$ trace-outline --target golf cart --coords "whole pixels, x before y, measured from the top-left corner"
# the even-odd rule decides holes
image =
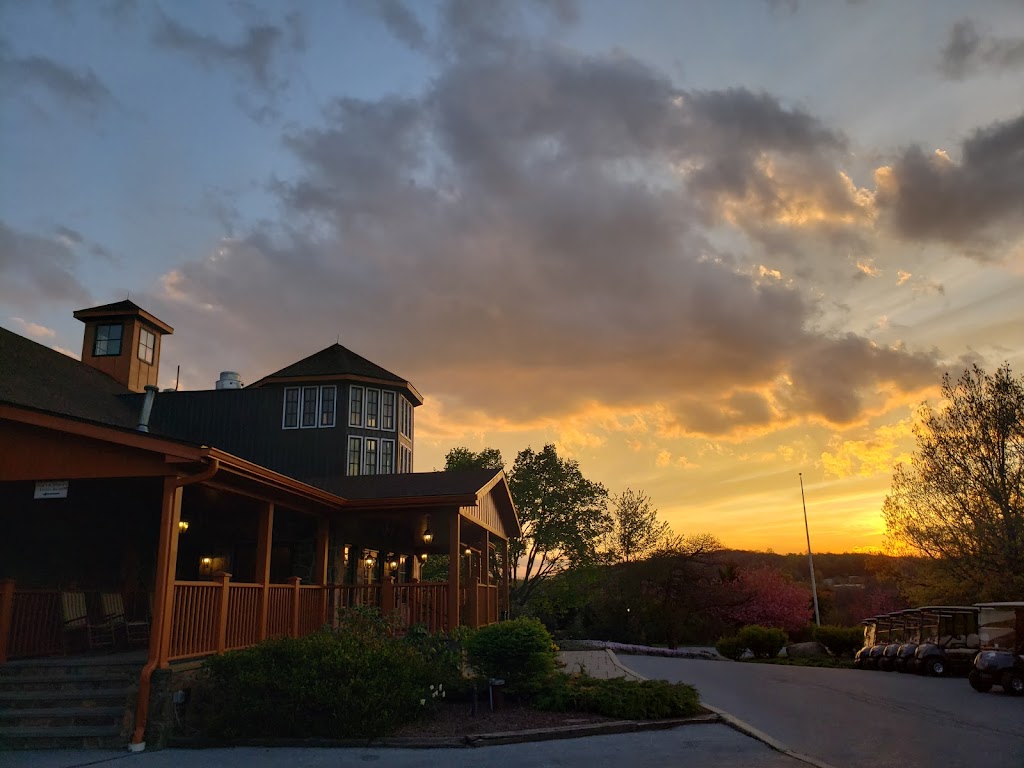
[[[997,683],[1009,694],[1019,696],[1024,695],[1024,602],[978,603],[981,650],[976,656],[969,677],[970,684],[976,691],[987,692]]]
[[[903,643],[899,647],[894,663],[895,670],[902,673],[910,672],[910,663],[913,659],[921,639],[921,628],[923,617],[920,609],[908,609],[903,611],[904,621]]]
[[[905,639],[905,611],[895,611],[890,614],[890,621],[889,642],[885,646],[878,660],[879,669],[889,672],[894,671],[899,650]]]
[[[954,673],[963,673],[969,670],[979,647],[978,624],[978,608],[973,606],[927,606],[920,609],[922,618],[920,634],[922,641],[916,650],[909,668],[920,674],[941,677]]]
[[[868,618],[860,622],[864,627],[864,644],[861,649],[857,651],[854,661],[855,668],[865,669],[869,668],[867,660],[870,655],[870,651],[875,644],[875,634],[877,618]]]
[[[875,625],[874,640],[875,644],[871,648],[865,660],[865,667],[869,669],[880,669],[880,661],[883,656],[885,648],[889,645],[892,619],[891,615],[885,614],[874,617]]]

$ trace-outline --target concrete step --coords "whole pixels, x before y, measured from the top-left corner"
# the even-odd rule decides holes
[[[0,709],[0,733],[4,728],[21,727],[101,726],[119,726],[125,715],[125,706],[116,707],[44,707],[34,708]]]
[[[127,743],[127,737],[121,733],[121,725],[85,726],[23,726],[0,728],[0,750],[29,749],[110,749],[123,748]]]
[[[0,694],[11,691],[58,691],[87,690],[101,688],[121,687],[131,682],[131,678],[101,674],[85,674],[76,676],[66,675],[50,675],[7,677],[0,677]]]
[[[8,709],[30,707],[55,707],[72,705],[89,706],[124,704],[132,689],[128,687],[108,687],[106,688],[80,689],[64,691],[28,691],[22,690],[0,691],[0,708]]]

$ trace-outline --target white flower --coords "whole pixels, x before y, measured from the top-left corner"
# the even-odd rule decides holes
[[[420,705],[423,706],[425,705],[426,700],[424,699],[420,699]]]
[[[430,685],[429,688],[429,690],[433,691],[435,690],[435,686],[434,685]]]

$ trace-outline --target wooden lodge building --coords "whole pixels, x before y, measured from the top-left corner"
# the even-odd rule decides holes
[[[269,636],[306,634],[334,622],[339,612],[354,605],[376,605],[402,625],[425,624],[432,632],[495,622],[508,609],[508,539],[521,531],[503,471],[413,472],[415,410],[423,398],[410,382],[336,344],[243,387],[236,374],[224,374],[211,391],[157,391],[162,338],[174,329],[129,300],[74,312],[85,325],[81,362],[0,328],[0,645],[0,671],[34,657],[88,655],[136,645],[149,653],[139,676],[131,743],[145,744],[148,708],[165,706],[168,689],[154,682],[177,663],[253,644]],[[423,582],[420,565],[434,555],[448,555],[447,581]]]

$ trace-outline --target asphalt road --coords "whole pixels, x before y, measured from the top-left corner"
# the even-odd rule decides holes
[[[841,768],[1024,768],[1024,697],[1014,698],[996,689],[986,694],[975,693],[964,678],[938,679],[895,673],[620,655],[621,663],[643,676],[690,683],[699,689],[703,702],[722,709],[797,752]]]

